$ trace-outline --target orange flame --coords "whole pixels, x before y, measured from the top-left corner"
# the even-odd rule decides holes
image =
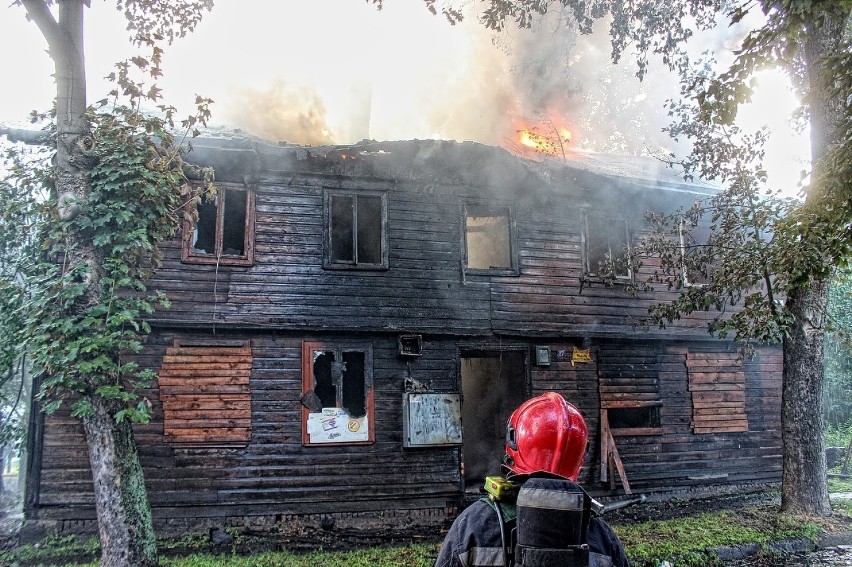
[[[516,131],[518,135],[517,142],[522,148],[526,147],[538,152],[555,156],[563,156],[566,148],[572,138],[572,133],[568,128],[562,127],[557,127],[551,123],[545,123],[542,125],[537,125],[521,128]]]

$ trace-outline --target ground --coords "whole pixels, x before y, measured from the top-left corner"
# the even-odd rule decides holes
[[[305,529],[298,533],[277,536],[258,531],[254,533],[242,531],[235,542],[228,541],[220,548],[247,553],[274,550],[309,551],[320,547],[328,551],[392,545],[404,545],[414,542],[439,544],[444,534],[436,530],[431,533],[401,529],[397,531],[369,532],[319,526]],[[682,498],[666,500],[651,500],[607,513],[605,518],[613,525],[672,519],[720,510],[747,511],[743,515],[759,525],[770,521],[777,513],[781,501],[777,491],[760,490],[727,494],[701,498]],[[852,565],[852,546],[836,545],[828,549],[783,555],[749,555],[746,559],[732,558],[725,564],[734,567],[791,567],[810,566],[831,567]],[[14,534],[21,521],[19,498],[14,490],[6,490],[0,496],[0,550],[14,546],[16,542]],[[187,548],[160,549],[167,554],[180,554],[200,551],[204,549],[216,552],[217,546],[204,534],[193,540],[193,544]],[[826,531],[852,533],[852,518],[838,514],[825,522]],[[13,488],[17,483],[8,483]]]

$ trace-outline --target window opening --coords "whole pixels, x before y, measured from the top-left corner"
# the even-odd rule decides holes
[[[222,252],[226,255],[243,255],[245,250],[245,223],[247,207],[247,195],[245,191],[235,191],[231,190],[226,192],[224,196],[223,209],[223,235]]]
[[[198,221],[196,222],[194,234],[193,250],[208,254],[215,254],[215,248],[217,217],[217,198],[212,202],[206,202],[198,205]]]
[[[622,219],[616,219],[590,214],[586,218],[585,245],[587,274],[603,277],[611,277],[619,279],[627,279],[631,277],[628,261],[629,241],[629,233],[626,221]]]
[[[347,443],[372,442],[374,438],[372,423],[373,403],[372,378],[372,354],[370,346],[333,346],[305,342],[303,349],[303,419],[304,423],[303,444],[330,443]]]
[[[688,227],[682,222],[679,226],[679,232],[681,251],[681,261],[682,277],[684,285],[705,285],[710,283],[709,276],[712,266],[709,261],[708,244],[711,234],[710,228],[706,226],[698,226]]]
[[[476,206],[467,206],[465,219],[466,268],[476,270],[513,269],[514,264],[512,251],[510,214],[508,208],[492,208]]]
[[[217,186],[217,196],[211,201],[204,201],[196,205],[197,219],[193,224],[190,214],[184,217],[184,238],[182,254],[182,260],[191,263],[232,265],[249,265],[253,264],[254,232],[254,198],[251,192],[242,187],[223,184]]]
[[[633,407],[611,408],[608,411],[609,425],[611,429],[659,428],[661,427],[659,406],[652,406],[650,407]]]
[[[326,267],[365,267],[369,268],[386,267],[385,224],[385,195],[357,195],[335,194],[328,197],[328,249]]]

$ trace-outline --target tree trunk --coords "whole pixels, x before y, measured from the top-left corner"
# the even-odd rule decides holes
[[[830,515],[831,511],[827,489],[824,432],[824,420],[822,416],[824,380],[823,355],[824,322],[828,288],[828,282],[811,282],[808,286],[792,291],[787,299],[788,309],[794,319],[784,343],[783,355],[782,424],[783,447],[782,509],[789,512],[820,516]]]
[[[782,405],[783,451],[782,510],[812,515],[830,515],[831,509],[827,487],[824,430],[824,329],[829,287],[824,268],[834,265],[837,259],[822,252],[822,266],[817,266],[808,274],[794,274],[804,282],[788,293],[787,308],[793,319],[784,342],[784,359]],[[833,94],[833,75],[826,64],[826,57],[841,52],[848,11],[841,2],[824,2],[808,14],[807,35],[804,50],[808,81],[811,136],[812,185],[806,203],[819,202],[821,197],[819,181],[822,177],[822,159],[833,146],[844,141],[838,139],[838,128],[843,118],[844,93]],[[802,243],[802,246],[819,245],[819,241]]]
[[[102,552],[100,563],[104,567],[157,565],[156,542],[149,503],[131,425],[127,420],[117,423],[113,417],[120,408],[96,395],[90,395],[89,399],[94,409],[93,414],[83,419],[94,483],[94,490]],[[45,0],[20,0],[29,16],[37,25],[48,42],[50,55],[55,64],[57,89],[56,108],[57,141],[56,154],[56,193],[60,219],[67,221],[73,220],[87,201],[91,190],[89,179],[91,164],[88,154],[95,144],[86,115],[87,102],[83,36],[84,6],[89,0],[59,0],[58,5],[58,20],[54,19]],[[101,298],[103,266],[90,234],[69,230],[66,235],[68,244],[65,261],[68,266],[87,266],[86,289],[73,308],[82,313],[99,303]],[[87,376],[78,376],[80,381],[94,387]]]
[[[117,424],[113,417],[117,408],[108,406],[102,398],[92,397],[94,413],[83,420],[93,478],[101,548],[100,565],[104,567],[123,566],[157,566],[157,553],[151,513],[141,467],[131,425],[126,419]]]

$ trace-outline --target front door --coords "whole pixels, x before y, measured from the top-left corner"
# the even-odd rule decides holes
[[[527,398],[526,355],[524,351],[500,351],[473,350],[461,352],[462,420],[463,434],[462,465],[466,491],[478,490],[486,476],[499,475],[505,444],[505,432],[508,419],[512,412]]]

